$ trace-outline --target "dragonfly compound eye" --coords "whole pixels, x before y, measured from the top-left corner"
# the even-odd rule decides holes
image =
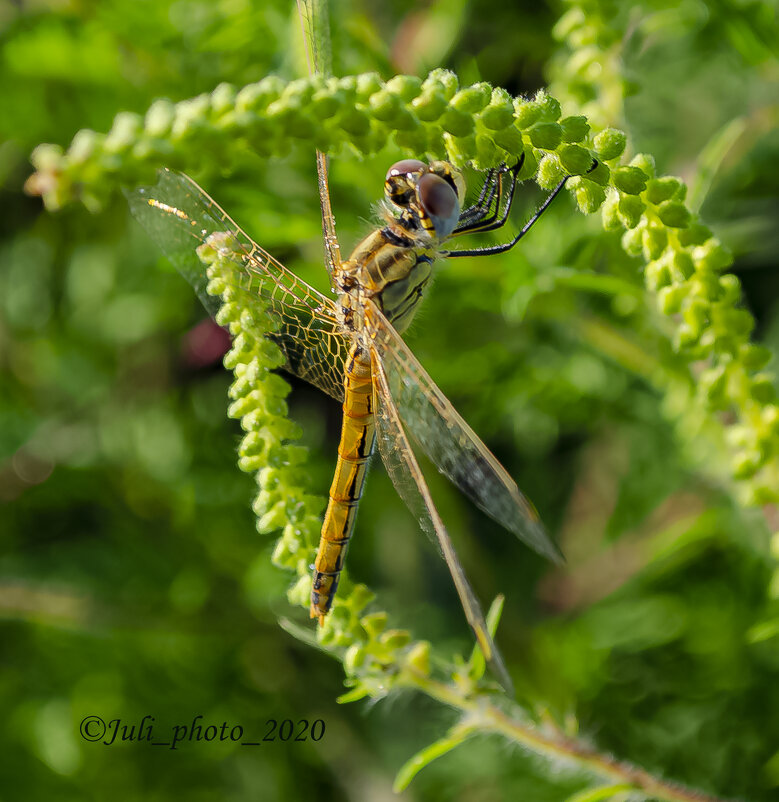
[[[429,167],[429,172],[433,173],[439,176],[452,186],[455,191],[460,202],[464,199],[466,192],[465,182],[462,173],[449,162],[445,161],[433,161]]]
[[[399,176],[405,176],[411,173],[422,172],[428,169],[425,163],[416,159],[406,159],[397,162],[390,167],[384,180],[388,180],[392,177]]]
[[[385,194],[387,199],[398,206],[407,207],[409,202],[414,198],[416,181],[420,175],[428,170],[428,166],[424,162],[414,159],[406,159],[395,163],[389,169],[385,178]]]
[[[423,209],[432,221],[437,238],[442,241],[449,236],[457,225],[460,211],[458,196],[455,190],[448,181],[433,173],[426,173],[418,181],[417,188],[418,198]]]

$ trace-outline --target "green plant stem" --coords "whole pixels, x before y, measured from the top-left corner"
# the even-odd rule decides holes
[[[654,776],[647,771],[599,752],[583,742],[572,739],[562,733],[548,734],[541,732],[535,725],[521,721],[519,716],[513,716],[485,700],[484,696],[473,697],[463,688],[438,681],[408,668],[404,673],[404,685],[421,691],[432,698],[466,713],[469,727],[483,732],[500,734],[512,741],[552,760],[568,762],[611,782],[625,783],[651,797],[670,802],[726,802],[723,798],[709,795]]]

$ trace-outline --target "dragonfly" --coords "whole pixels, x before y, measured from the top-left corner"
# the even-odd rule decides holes
[[[476,200],[467,206],[464,175],[449,162],[405,158],[392,165],[385,175],[384,220],[342,260],[328,189],[327,156],[316,153],[325,258],[334,299],[315,290],[254,241],[189,176],[166,169],[160,170],[156,185],[128,192],[131,212],[191,284],[214,315],[220,302],[204,292],[208,280],[207,267],[201,256],[204,247],[218,250],[236,268],[233,296],[273,322],[268,335],[281,349],[286,369],[342,403],[343,420],[334,473],[312,575],[310,615],[323,624],[333,605],[364,486],[368,464],[376,446],[397,492],[442,553],[467,619],[494,677],[511,693],[511,680],[434,501],[411,441],[476,505],[535,551],[557,562],[561,554],[544,529],[535,510],[500,463],[450,403],[402,339],[429,285],[437,258],[486,256],[510,250],[524,237],[565,184],[562,180],[532,217],[508,242],[486,247],[449,249],[455,237],[502,228],[507,222],[523,161],[521,154],[515,165],[488,170]],[[300,11],[308,32],[312,71],[325,70],[321,36],[313,34],[315,5],[307,2]]]

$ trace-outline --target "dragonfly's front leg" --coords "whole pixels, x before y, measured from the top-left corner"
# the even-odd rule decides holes
[[[345,366],[343,420],[336,467],[322,529],[320,542],[313,572],[310,613],[322,624],[331,607],[336,592],[348,545],[353,531],[357,508],[362,492],[369,458],[373,450],[375,441],[375,422],[373,406],[373,388],[370,357],[356,344],[351,350]]]

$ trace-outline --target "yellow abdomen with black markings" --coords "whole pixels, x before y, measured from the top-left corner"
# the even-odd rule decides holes
[[[346,364],[342,430],[335,473],[331,487],[313,574],[311,601],[311,617],[318,617],[321,623],[331,606],[338,584],[349,541],[353,531],[357,507],[362,493],[368,460],[373,450],[375,438],[375,423],[373,407],[373,387],[370,360],[366,361],[359,346],[354,345]]]

